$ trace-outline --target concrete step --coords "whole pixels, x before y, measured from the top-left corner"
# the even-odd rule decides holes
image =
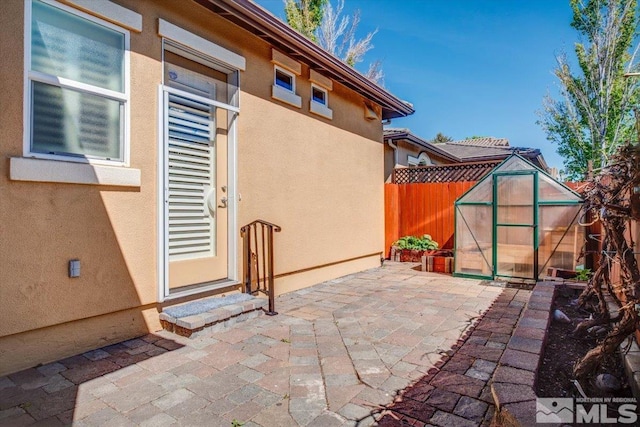
[[[234,294],[226,297],[209,297],[165,308],[159,315],[163,329],[181,336],[192,338],[224,330],[237,323],[261,316],[268,305],[268,300],[263,298],[257,298],[247,294]]]

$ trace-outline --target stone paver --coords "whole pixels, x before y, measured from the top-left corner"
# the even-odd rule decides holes
[[[488,406],[486,403],[476,399],[470,398],[466,396],[462,396],[454,409],[453,413],[468,420],[470,420],[478,422],[482,421],[487,411]]]
[[[384,266],[340,278],[276,298],[277,316],[262,316],[231,326],[228,330],[204,334],[191,339],[161,331],[0,378],[0,424],[19,425],[39,422],[49,425],[186,425],[230,426],[233,420],[251,426],[411,425],[477,426],[488,421],[492,412],[489,378],[494,374],[509,381],[514,390],[531,382],[530,364],[514,362],[507,368],[496,363],[523,354],[535,357],[540,336],[537,330],[546,320],[537,307],[549,299],[548,292],[539,292],[532,306],[527,306],[531,291],[491,287],[479,281],[411,270],[412,264],[387,262]],[[510,341],[521,311],[525,309],[533,315],[517,340]]]
[[[536,371],[539,363],[539,355],[535,354],[512,349],[508,348],[505,351],[501,360],[501,363],[505,365],[534,372]]]
[[[514,368],[507,366],[501,366],[496,369],[493,378],[493,382],[501,382],[515,384],[520,384],[527,385],[533,388],[535,376],[533,372],[521,369]]]
[[[495,299],[492,305],[479,320],[474,328],[461,336],[457,343],[444,353],[443,358],[432,367],[423,378],[403,391],[402,395],[392,405],[387,405],[379,420],[379,425],[414,425],[469,426],[490,425],[493,414],[492,376],[498,375],[502,378],[515,378],[525,382],[529,375],[519,375],[519,372],[533,373],[499,365],[498,361],[503,362],[513,332],[532,292],[524,290],[504,289]],[[518,394],[518,398],[512,397],[507,404],[531,399],[530,391],[525,384],[508,384],[498,383],[494,394],[503,395],[507,393]],[[522,343],[516,340],[516,345]]]

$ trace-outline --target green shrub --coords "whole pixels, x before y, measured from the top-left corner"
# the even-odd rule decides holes
[[[580,268],[576,269],[576,274],[575,279],[579,281],[587,281],[590,279],[591,275],[592,274],[590,269],[589,269]]]
[[[425,234],[421,237],[409,236],[402,237],[392,245],[400,249],[419,250],[423,251],[432,250],[438,250],[438,243],[432,239],[430,235]]]

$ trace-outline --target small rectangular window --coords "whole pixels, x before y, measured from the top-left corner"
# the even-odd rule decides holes
[[[295,74],[287,70],[276,65],[274,65],[274,83],[272,87],[272,97],[280,101],[300,109],[302,103],[301,98],[295,93],[296,89],[295,80]]]
[[[325,90],[312,85],[312,99],[313,101],[321,104],[326,106],[327,104],[327,91]]]
[[[332,119],[332,111],[328,105],[328,90],[323,87],[318,86],[312,83],[311,88],[311,98],[309,108],[310,112],[321,116],[327,119]]]
[[[293,74],[287,72],[279,67],[275,67],[275,77],[274,84],[287,90],[295,94],[295,78]]]
[[[33,0],[30,4],[31,13],[30,26],[27,30],[30,41],[27,96],[30,100],[27,139],[28,155],[36,154],[51,158],[74,158],[86,160],[94,159],[123,162],[127,160],[126,132],[128,92],[128,64],[129,32],[114,25],[52,1]]]

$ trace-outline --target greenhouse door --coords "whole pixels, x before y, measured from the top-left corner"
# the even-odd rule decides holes
[[[494,216],[495,222],[494,242],[495,276],[512,277],[534,279],[537,275],[537,253],[536,248],[537,232],[537,180],[535,171],[528,171],[524,172],[511,172],[503,174],[494,174]]]

